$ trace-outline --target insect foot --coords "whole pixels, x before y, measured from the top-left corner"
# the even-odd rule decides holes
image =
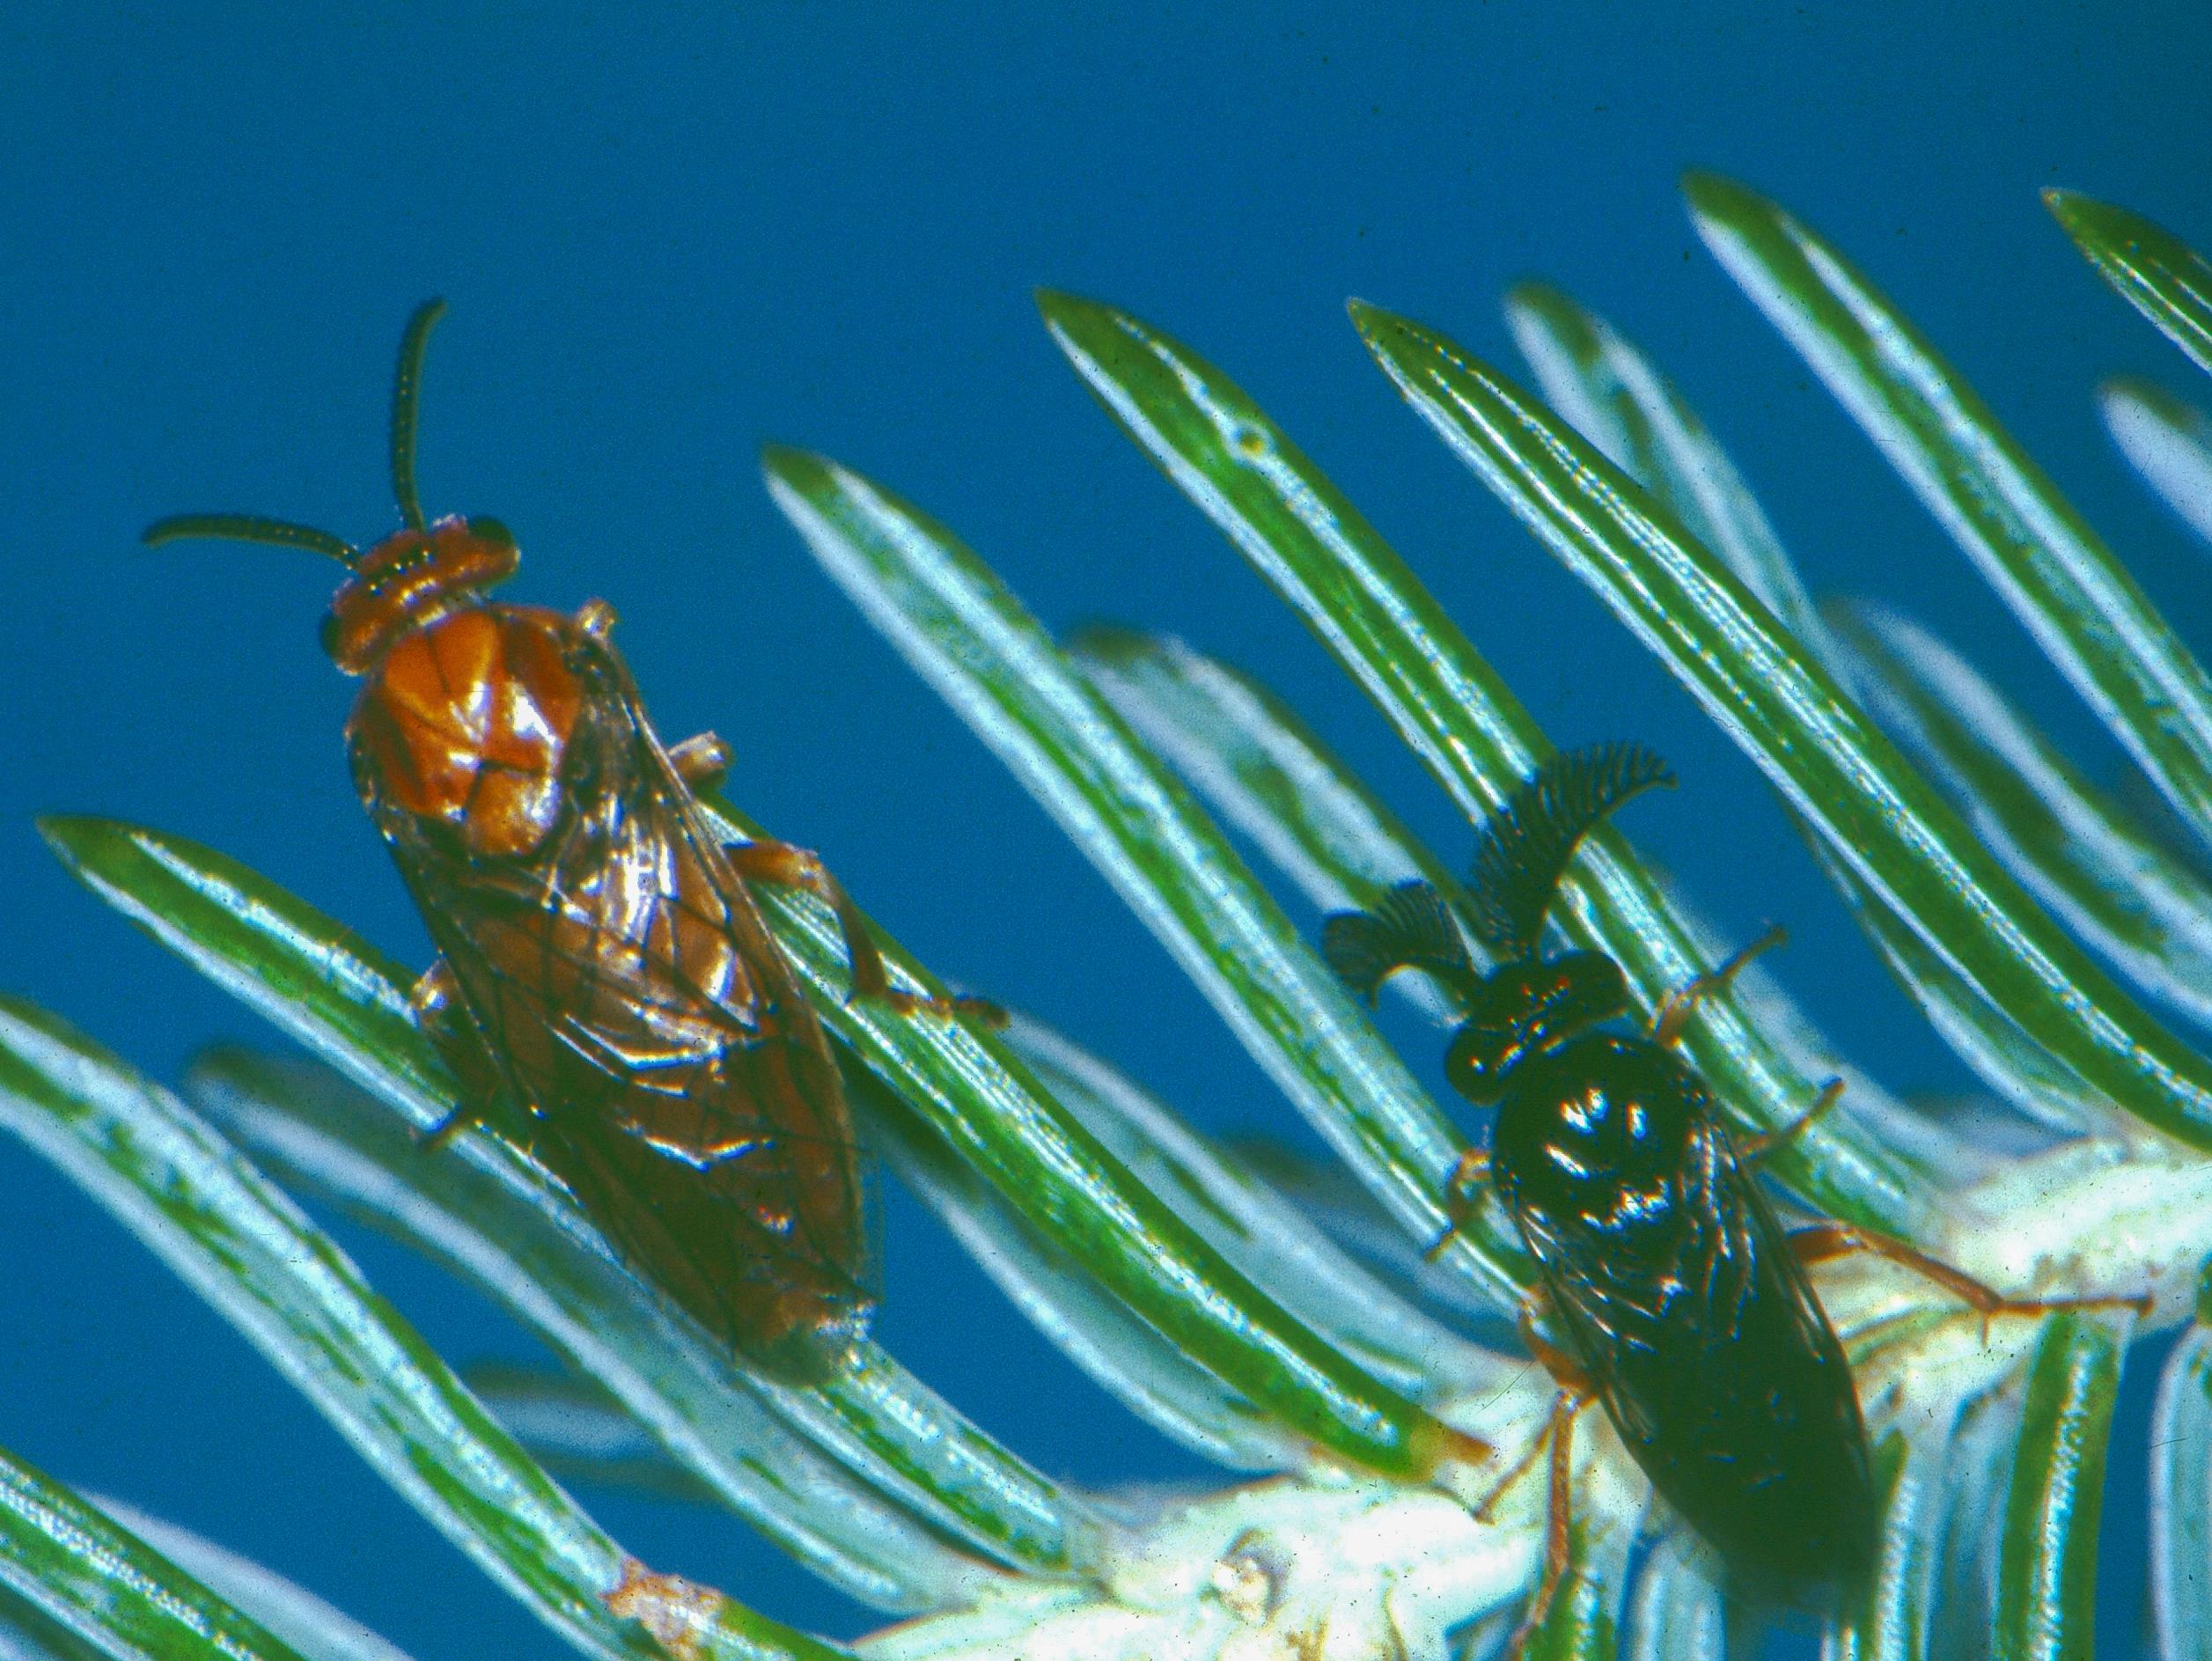
[[[635,1558],[622,1559],[620,1583],[602,1599],[609,1612],[619,1617],[638,1621],[661,1646],[681,1661],[695,1661],[708,1653],[718,1614],[727,1600],[719,1591],[674,1575],[653,1573]]]
[[[2066,1309],[2130,1308],[2139,1318],[2150,1315],[2155,1302],[2150,1294],[2075,1296],[2025,1299],[2009,1297],[1903,1241],[1855,1225],[1827,1222],[1796,1231],[1789,1237],[1790,1249],[1800,1263],[1808,1265],[1856,1255],[1873,1255],[1898,1265],[1944,1289],[1981,1314],[1982,1342],[1988,1342],[1991,1321],[2002,1316],[2034,1316]]]
[[[695,790],[709,790],[719,784],[733,763],[730,747],[713,731],[702,731],[673,746],[669,752],[669,759],[680,776]]]

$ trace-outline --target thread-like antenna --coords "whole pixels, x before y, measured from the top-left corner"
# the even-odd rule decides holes
[[[421,304],[409,319],[401,344],[393,386],[390,429],[390,448],[393,489],[406,528],[420,532],[426,527],[415,483],[415,457],[421,371],[430,332],[445,311],[445,300],[434,298]]]
[[[184,539],[223,539],[303,548],[334,558],[350,570],[357,561],[357,549],[333,534],[310,526],[255,516],[231,513],[199,513],[172,516],[157,521],[142,532],[142,540],[150,548]]]

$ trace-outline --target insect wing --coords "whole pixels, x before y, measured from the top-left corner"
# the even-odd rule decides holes
[[[783,1376],[805,1381],[832,1371],[871,1313],[861,1188],[842,1089],[824,1037],[749,893],[735,876],[649,726],[619,659],[604,645],[577,634],[562,644],[587,687],[562,771],[563,813],[547,846],[521,859],[472,859],[452,851],[411,814],[382,801],[373,776],[363,788],[462,996],[459,1042],[479,1049],[508,1099],[528,1111],[533,1150],[568,1185],[619,1253],[720,1337]]]
[[[540,1121],[533,1150],[562,1179],[623,1260],[638,1269],[716,1335],[786,1383],[815,1384],[833,1376],[851,1345],[864,1335],[875,1305],[857,1231],[849,1250],[827,1249],[820,1241],[793,1241],[799,1214],[790,1202],[790,1190],[811,1180],[843,1182],[849,1147],[827,1146],[819,1160],[792,1157],[794,1138],[780,1135],[775,1144],[787,1155],[774,1170],[742,1170],[743,1161],[702,1170],[643,1136],[563,1115]],[[833,1167],[795,1173],[797,1163]]]

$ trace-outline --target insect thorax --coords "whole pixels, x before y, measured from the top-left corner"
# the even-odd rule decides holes
[[[1516,1213],[1538,1211],[1562,1222],[1571,1218],[1625,1238],[1659,1222],[1673,1200],[1687,1149],[1706,1110],[1703,1088],[1687,1067],[1669,1052],[1644,1039],[1608,1033],[1585,1033],[1520,1065],[1503,1094],[1491,1140],[1492,1172],[1501,1195]]]
[[[462,606],[398,636],[371,667],[347,730],[358,784],[372,809],[381,805],[404,809],[470,859],[523,858],[540,849],[558,827],[563,806],[563,765],[590,694],[575,665],[576,630],[570,620],[550,609],[475,603]]]

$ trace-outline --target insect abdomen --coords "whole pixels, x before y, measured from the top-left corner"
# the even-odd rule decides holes
[[[1872,1552],[1875,1503],[1860,1413],[1846,1357],[1818,1309],[1770,1208],[1731,1164],[1701,1226],[1735,1260],[1713,1266],[1705,1284],[1688,1283],[1672,1308],[1649,1325],[1647,1343],[1613,1346],[1600,1390],[1614,1422],[1655,1486],[1751,1587],[1795,1599],[1821,1583],[1849,1583]]]

